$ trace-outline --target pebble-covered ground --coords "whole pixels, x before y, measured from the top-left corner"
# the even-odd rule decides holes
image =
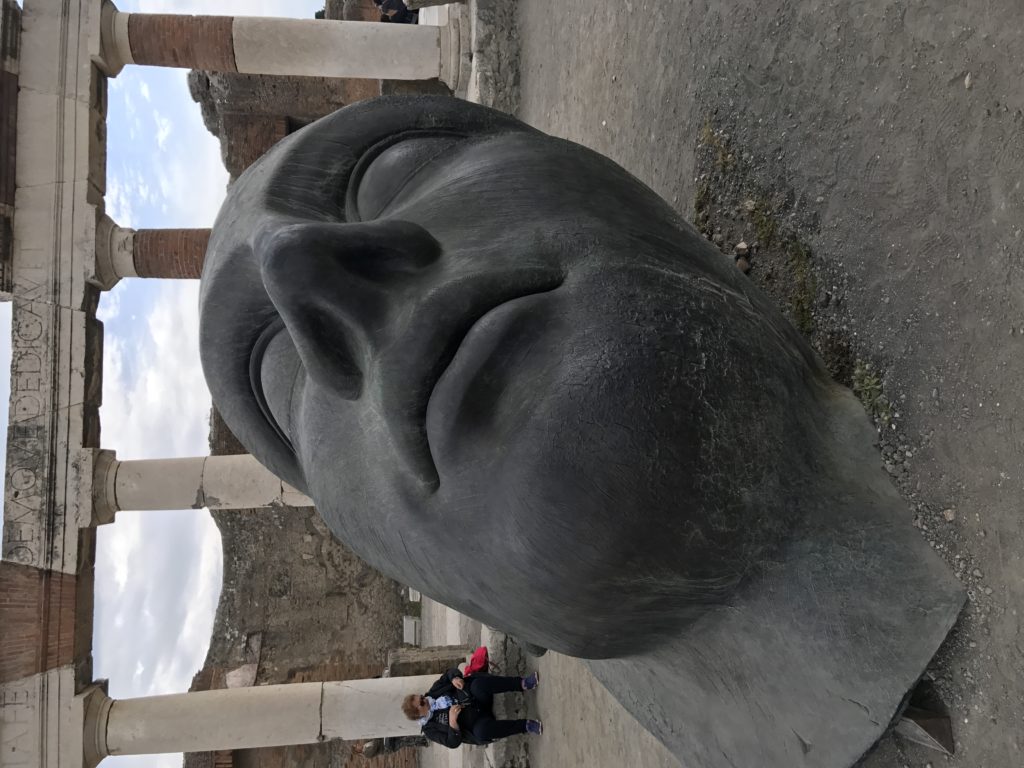
[[[907,501],[907,515],[965,585],[970,602],[929,670],[952,715],[957,754],[949,758],[890,736],[865,760],[867,768],[942,766],[1008,768],[1024,765],[1024,642],[1020,625],[1024,602],[1024,389],[1024,47],[1024,20],[1015,1],[894,4],[880,0],[689,2],[566,0],[555,5],[539,0],[519,0],[522,120],[610,155],[673,204],[772,296],[821,353],[835,376],[855,390],[878,425],[880,459]],[[566,739],[590,739],[588,766],[622,765],[622,743],[599,744],[610,728],[585,726],[592,717],[602,718],[615,708],[593,693],[555,711],[566,718]],[[639,743],[630,754],[630,766],[656,765],[665,757]],[[571,746],[559,750],[545,742],[550,760],[533,766],[576,764]]]

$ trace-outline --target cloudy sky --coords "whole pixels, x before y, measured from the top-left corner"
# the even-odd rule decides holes
[[[120,513],[115,524],[98,531],[94,649],[95,677],[110,679],[110,695],[119,698],[185,691],[205,658],[221,583],[220,537],[207,511],[186,510],[173,512]],[[124,459],[206,455],[210,399],[201,374],[197,348],[197,281],[124,280],[101,300],[100,316],[105,326],[102,444]],[[109,84],[107,212],[118,224],[135,228],[210,227],[224,195],[227,179],[216,140],[203,128],[199,109],[189,96],[184,71],[129,66]],[[117,0],[121,11],[143,12],[310,17],[323,6],[323,0]],[[182,764],[180,755],[109,759],[110,768],[168,768]],[[0,306],[0,364],[10,367],[10,304]],[[6,428],[9,389],[0,391],[0,419]],[[9,388],[7,377],[0,375],[0,387]]]

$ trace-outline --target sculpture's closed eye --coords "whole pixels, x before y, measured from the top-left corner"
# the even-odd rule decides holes
[[[356,166],[351,178],[347,197],[346,216],[350,221],[374,219],[382,213],[386,207],[396,199],[411,180],[425,167],[460,144],[465,139],[458,135],[418,135],[410,136],[406,134],[389,138],[366,153]]]

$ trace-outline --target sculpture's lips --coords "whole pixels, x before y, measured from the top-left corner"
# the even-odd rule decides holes
[[[367,378],[370,383],[362,395],[366,407],[380,414],[388,427],[384,436],[402,466],[399,474],[415,482],[406,489],[418,498],[437,491],[440,481],[427,422],[436,394],[455,389],[454,383],[442,384],[443,380],[450,380],[453,363],[462,358],[481,359],[494,351],[496,337],[481,330],[494,326],[498,316],[504,321],[505,309],[518,306],[525,300],[558,287],[565,279],[561,272],[547,268],[521,268],[477,275],[470,279],[442,284],[418,300],[405,305],[397,311],[404,317],[393,320],[391,339],[382,344]]]
[[[439,461],[456,448],[456,422],[469,417],[468,411],[474,411],[476,418],[487,418],[495,404],[491,399],[495,391],[489,391],[488,396],[480,396],[480,390],[474,386],[489,378],[492,383],[499,380],[506,384],[524,374],[510,369],[515,350],[507,341],[525,317],[544,296],[557,289],[563,283],[560,279],[548,286],[504,301],[477,318],[460,338],[435,381],[425,407],[424,424],[432,461],[436,471]]]

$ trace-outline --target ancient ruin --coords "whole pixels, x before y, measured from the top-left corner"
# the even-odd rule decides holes
[[[100,293],[129,278],[188,279],[199,275],[209,232],[197,230],[130,230],[105,215],[107,82],[126,66],[149,65],[257,75],[443,81],[453,90],[466,93],[468,27],[456,12],[447,25],[418,27],[341,21],[126,14],[106,0],[26,0],[23,11],[13,0],[2,0],[0,94],[0,292],[13,303],[11,393],[0,588],[0,615],[4,641],[0,656],[0,766],[91,767],[108,755],[227,749],[406,733],[411,727],[392,706],[396,696],[419,679],[318,682],[212,691],[136,700],[112,701],[91,674],[92,584],[96,527],[113,521],[117,511],[199,507],[227,509],[311,503],[247,456],[216,456],[146,462],[121,460],[101,446],[99,417],[102,377],[102,327],[95,318]]]
[[[905,505],[876,461],[872,426],[854,394],[832,380],[821,360],[765,296],[672,209],[618,165],[584,147],[541,133],[496,110],[450,98],[380,99],[348,106],[278,143],[234,184],[212,230],[200,295],[200,350],[213,401],[231,429],[264,465],[311,496],[332,531],[370,565],[473,618],[534,644],[576,657],[685,765],[846,768],[856,764],[889,728],[955,620],[965,597],[957,580],[905,519]]]
[[[0,151],[0,280],[14,303],[14,353],[3,553],[0,571],[5,648],[0,654],[0,765],[91,765],[104,756],[169,749],[211,750],[369,734],[356,728],[336,729],[322,714],[345,713],[346,696],[355,689],[392,698],[395,690],[369,681],[356,686],[319,682],[249,692],[240,689],[151,700],[112,703],[92,678],[89,657],[94,530],[122,509],[212,505],[221,507],[308,502],[307,497],[248,459],[196,458],[165,463],[121,462],[101,449],[98,414],[103,336],[94,316],[99,292],[123,278],[193,278],[199,275],[208,231],[130,231],[103,215],[105,83],[123,65],[185,66],[244,75],[311,75],[310,58],[263,55],[262,46],[284,45],[311,30],[296,21],[155,17],[119,14],[110,3],[26,1],[24,17],[10,0],[3,4]],[[666,733],[664,711],[632,698],[631,681],[655,668],[672,672],[653,681],[657,704],[702,673],[671,666],[679,647],[635,665],[596,660],[590,668],[672,748],[698,753],[707,745],[685,741],[695,733],[729,734],[729,750],[761,749],[760,732],[749,738],[730,701],[695,695],[691,734]],[[770,744],[775,760],[827,761],[823,746],[841,743],[845,760],[882,726],[893,696],[890,689],[863,715],[859,698],[822,718],[813,701],[794,716],[801,724]],[[906,678],[940,635],[960,597],[931,561],[921,558],[909,576],[924,587],[932,576],[941,596],[927,589],[894,598],[910,613],[939,601],[943,618],[902,652],[916,659],[902,670]],[[461,75],[461,46],[455,24],[436,33],[437,61],[423,32],[407,42],[419,78],[443,77],[460,92],[467,87]],[[893,580],[893,562],[922,548],[899,531],[887,542],[893,556],[866,569],[876,581]],[[304,122],[261,113],[256,130],[265,141],[277,141]],[[257,718],[239,716],[241,706],[269,715],[284,701],[293,702],[295,718],[265,729]],[[554,648],[571,649],[574,641],[536,623],[525,634]],[[818,579],[802,580],[789,608],[816,604]],[[349,33],[343,25],[314,33],[335,54]],[[371,77],[410,77],[405,62],[389,62]],[[880,480],[869,482],[888,508],[900,503]],[[165,739],[168,723],[190,738]],[[331,74],[367,75],[366,69],[335,69]],[[789,658],[790,668],[802,671],[802,658]],[[717,653],[726,643],[703,641]],[[617,641],[644,640],[641,633]],[[773,619],[780,607],[768,601]],[[210,737],[215,716],[219,735]],[[225,736],[232,721],[239,731]],[[505,627],[517,630],[518,616]],[[865,457],[852,450],[851,462]]]

